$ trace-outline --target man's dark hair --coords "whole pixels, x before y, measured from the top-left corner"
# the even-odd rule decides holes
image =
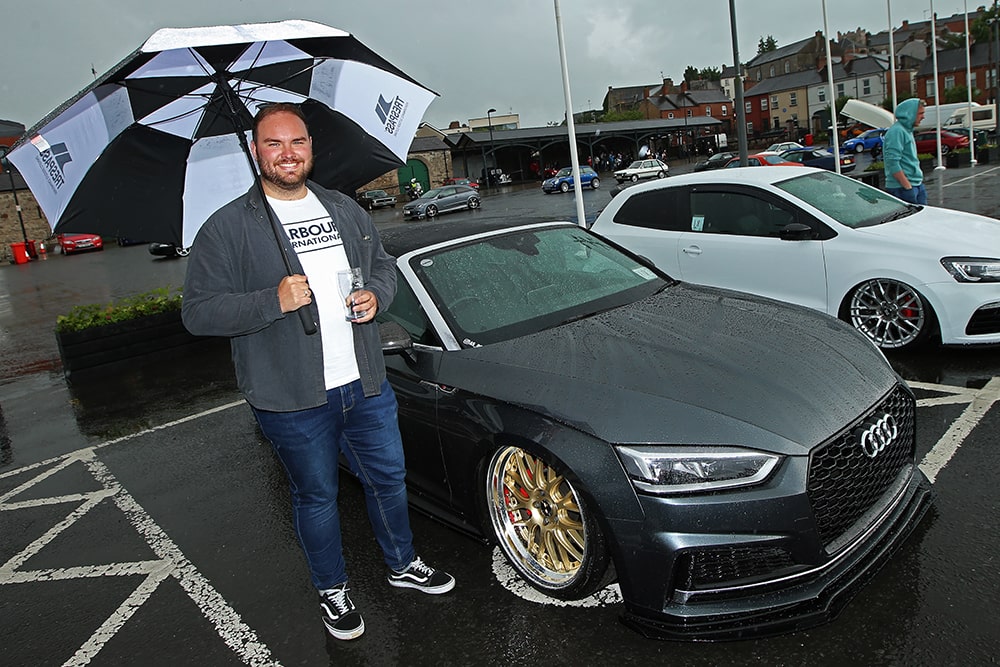
[[[253,120],[252,131],[252,139],[256,143],[258,139],[258,127],[262,121],[271,115],[282,112],[292,113],[301,119],[304,125],[308,128],[308,123],[299,105],[290,103],[274,103],[261,106]]]

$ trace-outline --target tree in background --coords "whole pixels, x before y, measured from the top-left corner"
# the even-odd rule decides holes
[[[970,26],[969,31],[975,43],[989,43],[993,34],[993,27],[989,22],[989,20],[997,17],[1000,12],[995,2],[994,6],[984,11],[980,15]]]
[[[759,39],[757,55],[777,50],[778,46],[776,41],[772,35],[768,35],[766,38],[762,37]]]
[[[887,96],[880,104],[880,106],[889,111],[894,113],[894,109],[891,96]],[[901,102],[906,99],[914,97],[915,95],[908,91],[897,91],[897,103]]]
[[[944,91],[944,103],[955,103],[966,102],[968,99],[968,90],[966,86],[961,85]],[[977,89],[973,89],[973,98],[975,98],[982,92]]]
[[[716,67],[705,67],[700,70],[692,65],[688,65],[684,72],[684,80],[689,83],[696,80],[717,81],[721,80],[721,70]]]

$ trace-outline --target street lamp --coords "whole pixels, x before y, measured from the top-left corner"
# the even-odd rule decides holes
[[[496,162],[493,131],[491,118],[491,114],[497,111],[494,107],[487,110],[489,132],[490,134],[490,151],[494,169],[496,166]],[[487,185],[491,185],[493,174],[489,172],[487,174]]]

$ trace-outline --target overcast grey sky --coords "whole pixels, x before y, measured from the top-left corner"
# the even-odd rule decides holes
[[[102,74],[145,41],[156,29],[272,21],[296,18],[317,21],[347,31],[439,95],[424,118],[435,127],[486,115],[487,108],[519,114],[524,128],[561,120],[565,109],[553,2],[549,0],[300,0],[293,2],[246,0],[19,0],[6,3],[3,13],[5,29],[0,44],[0,118],[31,125],[93,80],[91,66]],[[680,81],[686,66],[719,67],[733,60],[728,0],[560,0],[574,112],[600,106],[607,88],[656,83],[664,76]],[[773,35],[781,47],[823,30],[822,0],[736,0],[740,57],[745,62],[755,55],[759,37]],[[887,3],[880,0],[828,0],[830,34],[862,27],[874,33],[887,28]],[[890,0],[894,25],[929,19],[930,0]],[[939,18],[965,11],[963,0],[938,0],[933,4]],[[986,0],[968,0],[970,12]]]

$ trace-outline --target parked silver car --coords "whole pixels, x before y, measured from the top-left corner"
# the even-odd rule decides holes
[[[403,217],[424,218],[422,217],[432,218],[441,213],[467,208],[472,209],[479,208],[481,200],[478,192],[469,186],[454,185],[431,189],[424,193],[421,197],[406,204],[403,209]]]

